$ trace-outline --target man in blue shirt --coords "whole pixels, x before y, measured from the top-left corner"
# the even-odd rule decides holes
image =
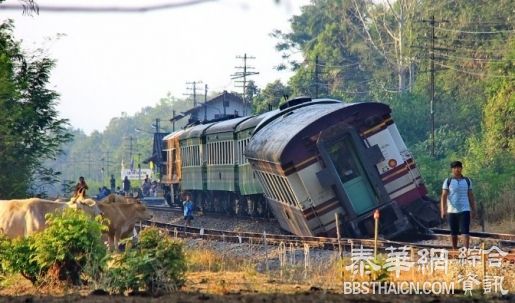
[[[192,201],[191,200],[191,195],[188,193],[186,193],[185,196],[185,201],[183,202],[183,206],[185,225],[190,227],[191,221],[193,218],[193,211],[194,205]]]
[[[452,245],[453,249],[457,249],[458,236],[460,233],[463,235],[464,245],[467,249],[469,246],[469,232],[471,213],[474,215],[476,211],[476,205],[474,196],[472,192],[472,184],[469,178],[462,175],[462,163],[459,161],[452,161],[451,166],[452,176],[444,181],[442,188],[441,203],[441,214],[442,220],[447,215],[450,228]]]

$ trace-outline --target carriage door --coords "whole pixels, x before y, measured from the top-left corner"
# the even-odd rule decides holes
[[[325,144],[326,155],[331,159],[327,162],[331,163],[336,174],[339,178],[339,182],[335,182],[337,187],[342,188],[344,193],[354,212],[358,216],[372,209],[378,204],[377,197],[371,185],[364,168],[359,158],[354,144],[351,139],[351,135],[346,135],[336,140]]]

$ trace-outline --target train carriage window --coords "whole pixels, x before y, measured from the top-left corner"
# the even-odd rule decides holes
[[[214,142],[213,145],[213,165],[216,165],[218,160],[218,156],[217,152],[218,154],[217,147],[217,142]]]
[[[224,145],[222,141],[220,143],[219,141],[220,154],[219,165],[222,165],[224,161]]]
[[[189,147],[185,147],[184,150],[184,164],[185,166],[189,166],[188,163],[188,159],[189,155],[188,151]]]
[[[297,207],[297,203],[295,195],[291,186],[288,179],[285,176],[284,178],[285,186],[291,203],[292,205]]]
[[[282,190],[288,204],[293,204],[292,201],[292,200],[289,194],[289,191],[287,183],[284,177],[280,176],[279,179],[281,183]]]
[[[228,141],[227,140],[225,144],[226,146],[226,163],[227,165],[230,164],[230,142]]]
[[[229,160],[229,164],[233,165],[234,163],[234,141],[229,141],[229,156],[230,154]]]
[[[183,147],[182,150],[183,157],[182,160],[183,166],[187,166],[187,147]]]
[[[280,189],[280,193],[281,195],[282,201],[289,204],[289,200],[286,192],[287,192],[286,188],[285,188],[283,180],[281,177],[274,175],[275,180],[277,183]]]
[[[195,166],[198,166],[200,162],[199,159],[200,161],[200,152],[199,147],[198,145],[194,147],[195,151]]]
[[[286,203],[288,203],[288,202],[287,198],[285,194],[285,190],[283,186],[281,178],[275,175],[273,175],[274,180],[277,185],[279,189],[279,193],[282,201]]]
[[[275,175],[270,174],[270,178],[272,183],[276,190],[276,194],[275,192],[278,201],[280,201],[284,202],[284,198],[282,196],[280,184],[277,183],[277,180]]]
[[[207,160],[207,165],[208,165],[212,164],[210,162],[211,155],[210,154],[210,143],[208,143],[206,144]]]
[[[215,162],[215,156],[214,143],[211,143],[210,145],[211,161],[212,166]]]
[[[240,163],[239,158],[239,140],[236,140],[235,149],[234,154],[235,152],[235,164],[239,164]]]
[[[223,149],[222,156],[222,164],[225,165],[227,161],[227,143],[228,142],[224,141],[222,143],[222,151]]]
[[[221,161],[220,162],[221,158],[221,149],[220,142],[218,142],[216,143],[217,149],[216,148],[217,154],[217,159],[216,164],[219,164]]]
[[[200,145],[198,145],[197,147],[196,145],[197,155],[197,166],[201,166],[201,161],[202,157],[200,149]]]
[[[224,147],[225,157],[224,156],[225,163],[223,163],[227,165],[229,162],[229,142],[227,141],[225,141],[224,144],[225,149]]]
[[[269,182],[267,181],[265,176],[263,172],[259,171],[258,170],[258,175],[260,179],[261,183],[262,183],[265,190],[265,192],[270,199],[275,199],[272,193],[271,186]]]
[[[267,173],[267,174],[264,175],[267,177],[272,189],[273,195],[275,200],[280,201],[282,201],[280,194],[280,190],[275,181],[274,180],[273,175]]]
[[[198,145],[196,146],[195,147],[195,164],[197,167],[200,163],[200,151],[199,147],[201,146]]]
[[[219,164],[220,162],[221,155],[219,154],[221,153],[220,142],[216,142],[216,159],[215,164]]]
[[[244,154],[244,140],[242,140],[241,143],[239,153],[240,160],[242,164],[245,163]]]
[[[215,163],[215,143],[211,143],[211,164],[214,165]]]
[[[274,190],[270,181],[266,173],[262,172],[260,172],[261,176],[263,180],[263,184],[267,187],[269,192],[269,196],[271,199],[275,199]]]
[[[221,141],[222,151],[222,162],[221,160],[222,164],[221,162],[222,165],[226,164],[226,143],[224,140],[222,143]]]
[[[227,142],[228,150],[227,148],[228,155],[227,160],[227,164],[232,164],[232,146],[231,141],[229,141]]]
[[[227,164],[227,143],[228,142],[224,141],[222,143],[222,151],[223,149],[222,156],[222,163],[223,165]]]

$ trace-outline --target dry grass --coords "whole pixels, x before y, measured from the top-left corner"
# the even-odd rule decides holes
[[[187,283],[181,292],[192,293],[203,293],[216,295],[239,294],[294,294],[310,292],[318,290],[331,293],[342,293],[342,286],[345,281],[377,281],[377,275],[354,275],[344,267],[352,263],[348,256],[340,260],[335,252],[329,257],[317,258],[312,258],[307,271],[304,265],[303,256],[297,256],[297,263],[286,262],[282,267],[278,265],[278,260],[271,258],[270,263],[275,262],[275,266],[271,266],[269,271],[263,270],[262,261],[259,257],[245,259],[225,256],[219,252],[205,248],[197,249],[189,248],[186,252],[188,263]],[[440,271],[422,273],[413,269],[407,272],[401,271],[400,276],[396,277],[394,272],[389,272],[386,280],[392,282],[455,282],[455,289],[461,289],[458,279],[459,275],[477,274],[478,280],[483,278],[481,266],[459,266],[456,259],[451,258],[447,273]],[[67,288],[39,289],[33,286],[21,276],[11,276],[0,285],[0,295],[23,295],[46,294],[61,296],[72,293],[88,294],[92,289],[85,288]],[[513,293],[515,289],[515,265],[506,263],[500,268],[488,267],[487,275],[504,277],[503,288]],[[480,294],[480,286],[476,286],[476,294]],[[384,260],[385,256],[381,254],[380,258]]]

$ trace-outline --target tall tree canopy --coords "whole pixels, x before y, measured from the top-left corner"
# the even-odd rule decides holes
[[[303,7],[300,15],[291,18],[292,33],[276,31],[271,34],[278,39],[277,49],[285,60],[278,69],[291,68],[295,73],[288,83],[293,95],[305,95],[337,98],[345,102],[376,101],[388,103],[392,107],[395,120],[406,142],[413,152],[433,197],[439,194],[442,179],[448,175],[448,162],[457,159],[464,160],[467,173],[484,187],[478,191],[479,199],[492,203],[500,196],[515,198],[515,191],[508,185],[513,183],[513,167],[515,160],[513,146],[515,62],[513,55],[515,32],[513,17],[515,2],[507,0],[492,1],[422,0],[313,0],[310,5]],[[431,157],[430,88],[431,57],[435,68],[435,153]],[[291,59],[300,52],[304,60]],[[431,41],[434,30],[434,49]]]
[[[45,159],[56,157],[60,150],[60,145],[69,140],[72,136],[66,131],[67,119],[59,119],[55,106],[59,95],[48,87],[50,74],[55,62],[37,51],[30,55],[21,50],[20,42],[13,37],[13,24],[11,20],[0,24],[0,166],[3,170],[0,174],[0,198],[22,197],[27,195],[31,189],[38,190],[30,186],[42,183],[50,183],[55,180],[58,175],[54,170],[45,168],[42,164]]]

